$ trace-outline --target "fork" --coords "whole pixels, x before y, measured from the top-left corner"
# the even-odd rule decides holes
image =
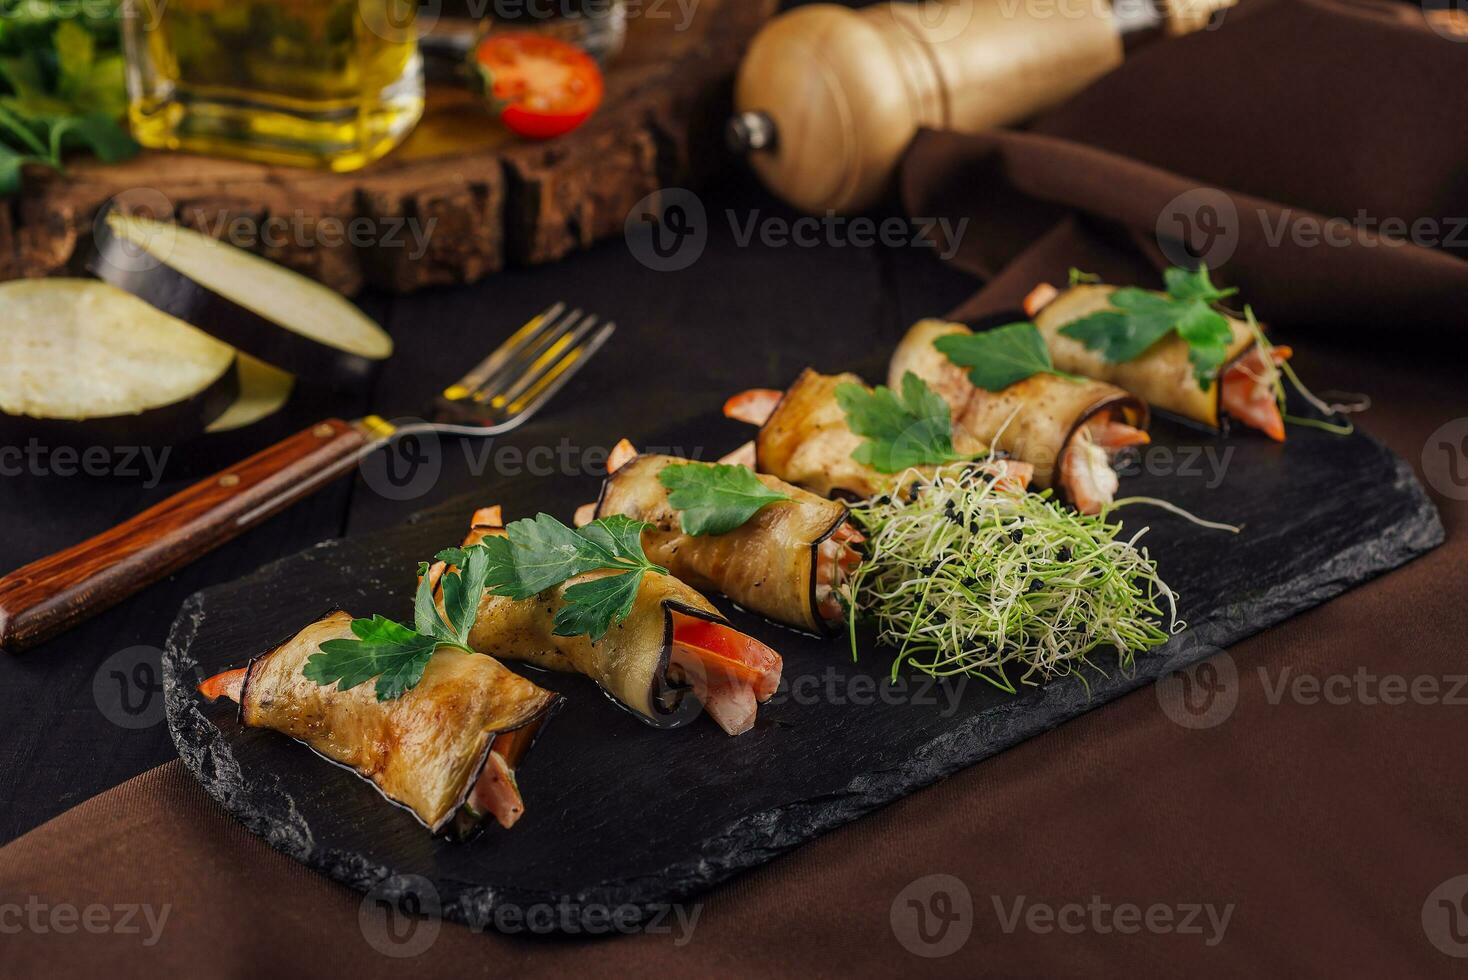
[[[335,418],[322,421],[174,495],[134,517],[83,542],[22,567],[0,579],[0,650],[15,652],[29,648],[132,595],[353,470],[363,458],[402,438],[426,434],[488,437],[506,433],[528,422],[590,359],[611,337],[616,325],[557,303],[526,323],[491,354],[438,396],[429,414],[437,421],[397,426],[375,414],[350,422]]]

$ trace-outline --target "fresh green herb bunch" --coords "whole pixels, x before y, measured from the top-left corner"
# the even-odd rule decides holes
[[[119,122],[127,107],[120,35],[120,3],[100,2],[82,6],[57,0],[0,0],[0,194],[12,193],[19,188],[22,165],[32,162],[60,170],[65,150],[87,149],[107,163],[135,155],[139,148]]]
[[[1175,598],[1145,551],[1136,545],[1144,530],[1122,540],[1120,526],[1064,509],[1049,496],[995,486],[992,475],[963,467],[948,467],[915,491],[858,504],[852,512],[867,534],[870,557],[849,582],[847,597],[857,615],[876,625],[879,641],[899,648],[892,669],[894,679],[904,664],[934,676],[966,674],[982,678],[1010,693],[1016,693],[1014,677],[1027,686],[1080,671],[1097,649],[1115,650],[1123,671],[1132,665],[1134,654],[1163,644],[1178,627]]]

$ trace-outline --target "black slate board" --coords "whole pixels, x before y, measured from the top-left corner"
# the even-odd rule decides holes
[[[541,907],[546,926],[571,931],[606,923],[613,911],[631,921],[665,913],[667,907],[821,834],[1313,606],[1428,551],[1444,538],[1438,515],[1406,464],[1363,433],[1346,438],[1296,428],[1283,448],[1246,433],[1227,441],[1160,420],[1154,427],[1155,444],[1178,452],[1169,466],[1155,447],[1148,466],[1123,482],[1123,495],[1160,495],[1198,514],[1245,524],[1239,537],[1205,531],[1151,508],[1126,511],[1128,527],[1151,526],[1146,540],[1190,627],[1123,676],[1114,670],[1007,695],[979,681],[948,688],[911,677],[904,693],[877,694],[891,657],[868,642],[856,666],[841,641],[821,641],[761,622],[715,598],[740,626],[781,650],[798,698],[783,690],[761,713],[756,730],[731,740],[705,719],[674,733],[646,729],[582,678],[537,673],[537,682],[567,694],[571,702],[546,732],[520,773],[528,813],[511,833],[492,828],[468,844],[431,838],[409,813],[386,803],[370,785],[275,732],[241,729],[231,705],[206,705],[193,691],[198,679],[243,663],[328,609],[409,614],[415,562],[460,539],[472,508],[498,501],[511,519],[545,509],[568,520],[573,507],[595,494],[588,480],[534,480],[496,489],[494,496],[446,506],[373,537],[331,541],[189,598],[174,625],[163,664],[170,731],[184,763],[215,799],[272,846],[348,885],[388,899],[423,898],[425,878],[444,916],[481,928],[499,924],[495,916]],[[1214,487],[1205,463],[1191,476],[1183,455],[1231,450],[1225,478]]]

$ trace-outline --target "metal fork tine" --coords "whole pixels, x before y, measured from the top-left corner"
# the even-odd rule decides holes
[[[565,303],[558,302],[530,320],[459,380],[444,390],[442,397],[450,401],[457,401],[471,396],[497,377],[509,363],[559,320],[565,309]]]
[[[576,347],[591,331],[600,319],[594,315],[589,315],[576,324],[571,330],[555,340],[523,371],[511,381],[507,389],[492,394],[488,401],[494,407],[507,409],[517,402],[523,400],[523,396],[541,382],[567,352]]]
[[[538,332],[532,342],[524,345],[497,375],[479,386],[473,393],[474,401],[481,403],[490,403],[496,396],[498,390],[515,378],[522,376],[537,365],[550,349],[554,347],[573,327],[583,315],[582,309],[578,308],[561,317],[549,328]]]
[[[511,416],[507,421],[511,428],[531,417],[581,370],[614,333],[616,324],[608,322],[587,341],[567,352],[536,386],[518,401],[509,405]]]
[[[559,302],[520,328],[485,360],[443,394],[438,401],[440,419],[456,419],[477,424],[484,435],[508,431],[522,424],[560,390],[608,340],[616,328],[611,322],[598,327],[599,317],[577,309],[567,313],[565,305]]]

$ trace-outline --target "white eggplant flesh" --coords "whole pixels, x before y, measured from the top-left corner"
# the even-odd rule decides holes
[[[5,341],[0,363],[0,426],[8,437],[34,435],[52,442],[126,441],[130,443],[157,442],[196,434],[226,411],[238,392],[235,349],[113,286],[93,280],[54,278],[11,281],[0,285],[0,325]]]

